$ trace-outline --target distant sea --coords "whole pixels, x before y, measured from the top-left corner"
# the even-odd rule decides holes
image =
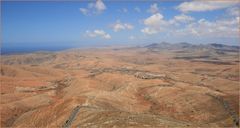
[[[56,51],[66,50],[67,49],[73,48],[75,47],[65,46],[2,46],[1,49],[1,55],[5,55],[18,54],[30,53],[34,52],[43,51],[51,52]]]

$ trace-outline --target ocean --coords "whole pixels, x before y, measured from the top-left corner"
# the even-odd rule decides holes
[[[73,48],[75,47],[67,46],[2,46],[1,49],[1,55],[4,55],[19,54],[29,53],[41,51],[51,52],[64,50],[72,48]]]

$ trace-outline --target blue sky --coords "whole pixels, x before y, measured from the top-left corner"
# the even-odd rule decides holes
[[[3,45],[11,47],[12,46],[72,46],[76,47],[92,45],[110,45],[121,44],[126,45],[150,43],[156,43],[164,41],[175,43],[178,42],[201,43],[215,43],[238,44],[239,40],[239,34],[238,30],[239,26],[239,15],[237,10],[239,9],[239,2],[233,1],[220,1],[216,2],[212,1],[204,2],[197,2],[193,1],[183,2],[166,2],[162,1],[138,2],[123,2],[105,1],[97,0],[99,1],[69,2],[2,2],[1,6],[2,10],[2,35]]]

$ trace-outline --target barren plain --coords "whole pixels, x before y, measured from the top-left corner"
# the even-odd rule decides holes
[[[196,45],[186,43],[172,44],[164,43],[152,44],[140,47],[113,47],[81,49],[73,49],[56,52],[39,52],[15,55],[1,55],[1,123],[1,127],[92,127],[152,127],[239,127],[239,47],[216,44]]]

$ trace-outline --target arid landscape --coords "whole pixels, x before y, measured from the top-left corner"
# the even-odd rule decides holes
[[[101,127],[105,128],[110,127],[176,127],[239,127],[239,47],[219,44],[203,44],[195,45],[187,43],[182,43],[174,44],[163,42],[144,46],[132,47],[113,47],[78,49],[72,49],[56,52],[37,52],[25,54],[11,55],[1,55],[1,127],[91,127],[96,128]]]

